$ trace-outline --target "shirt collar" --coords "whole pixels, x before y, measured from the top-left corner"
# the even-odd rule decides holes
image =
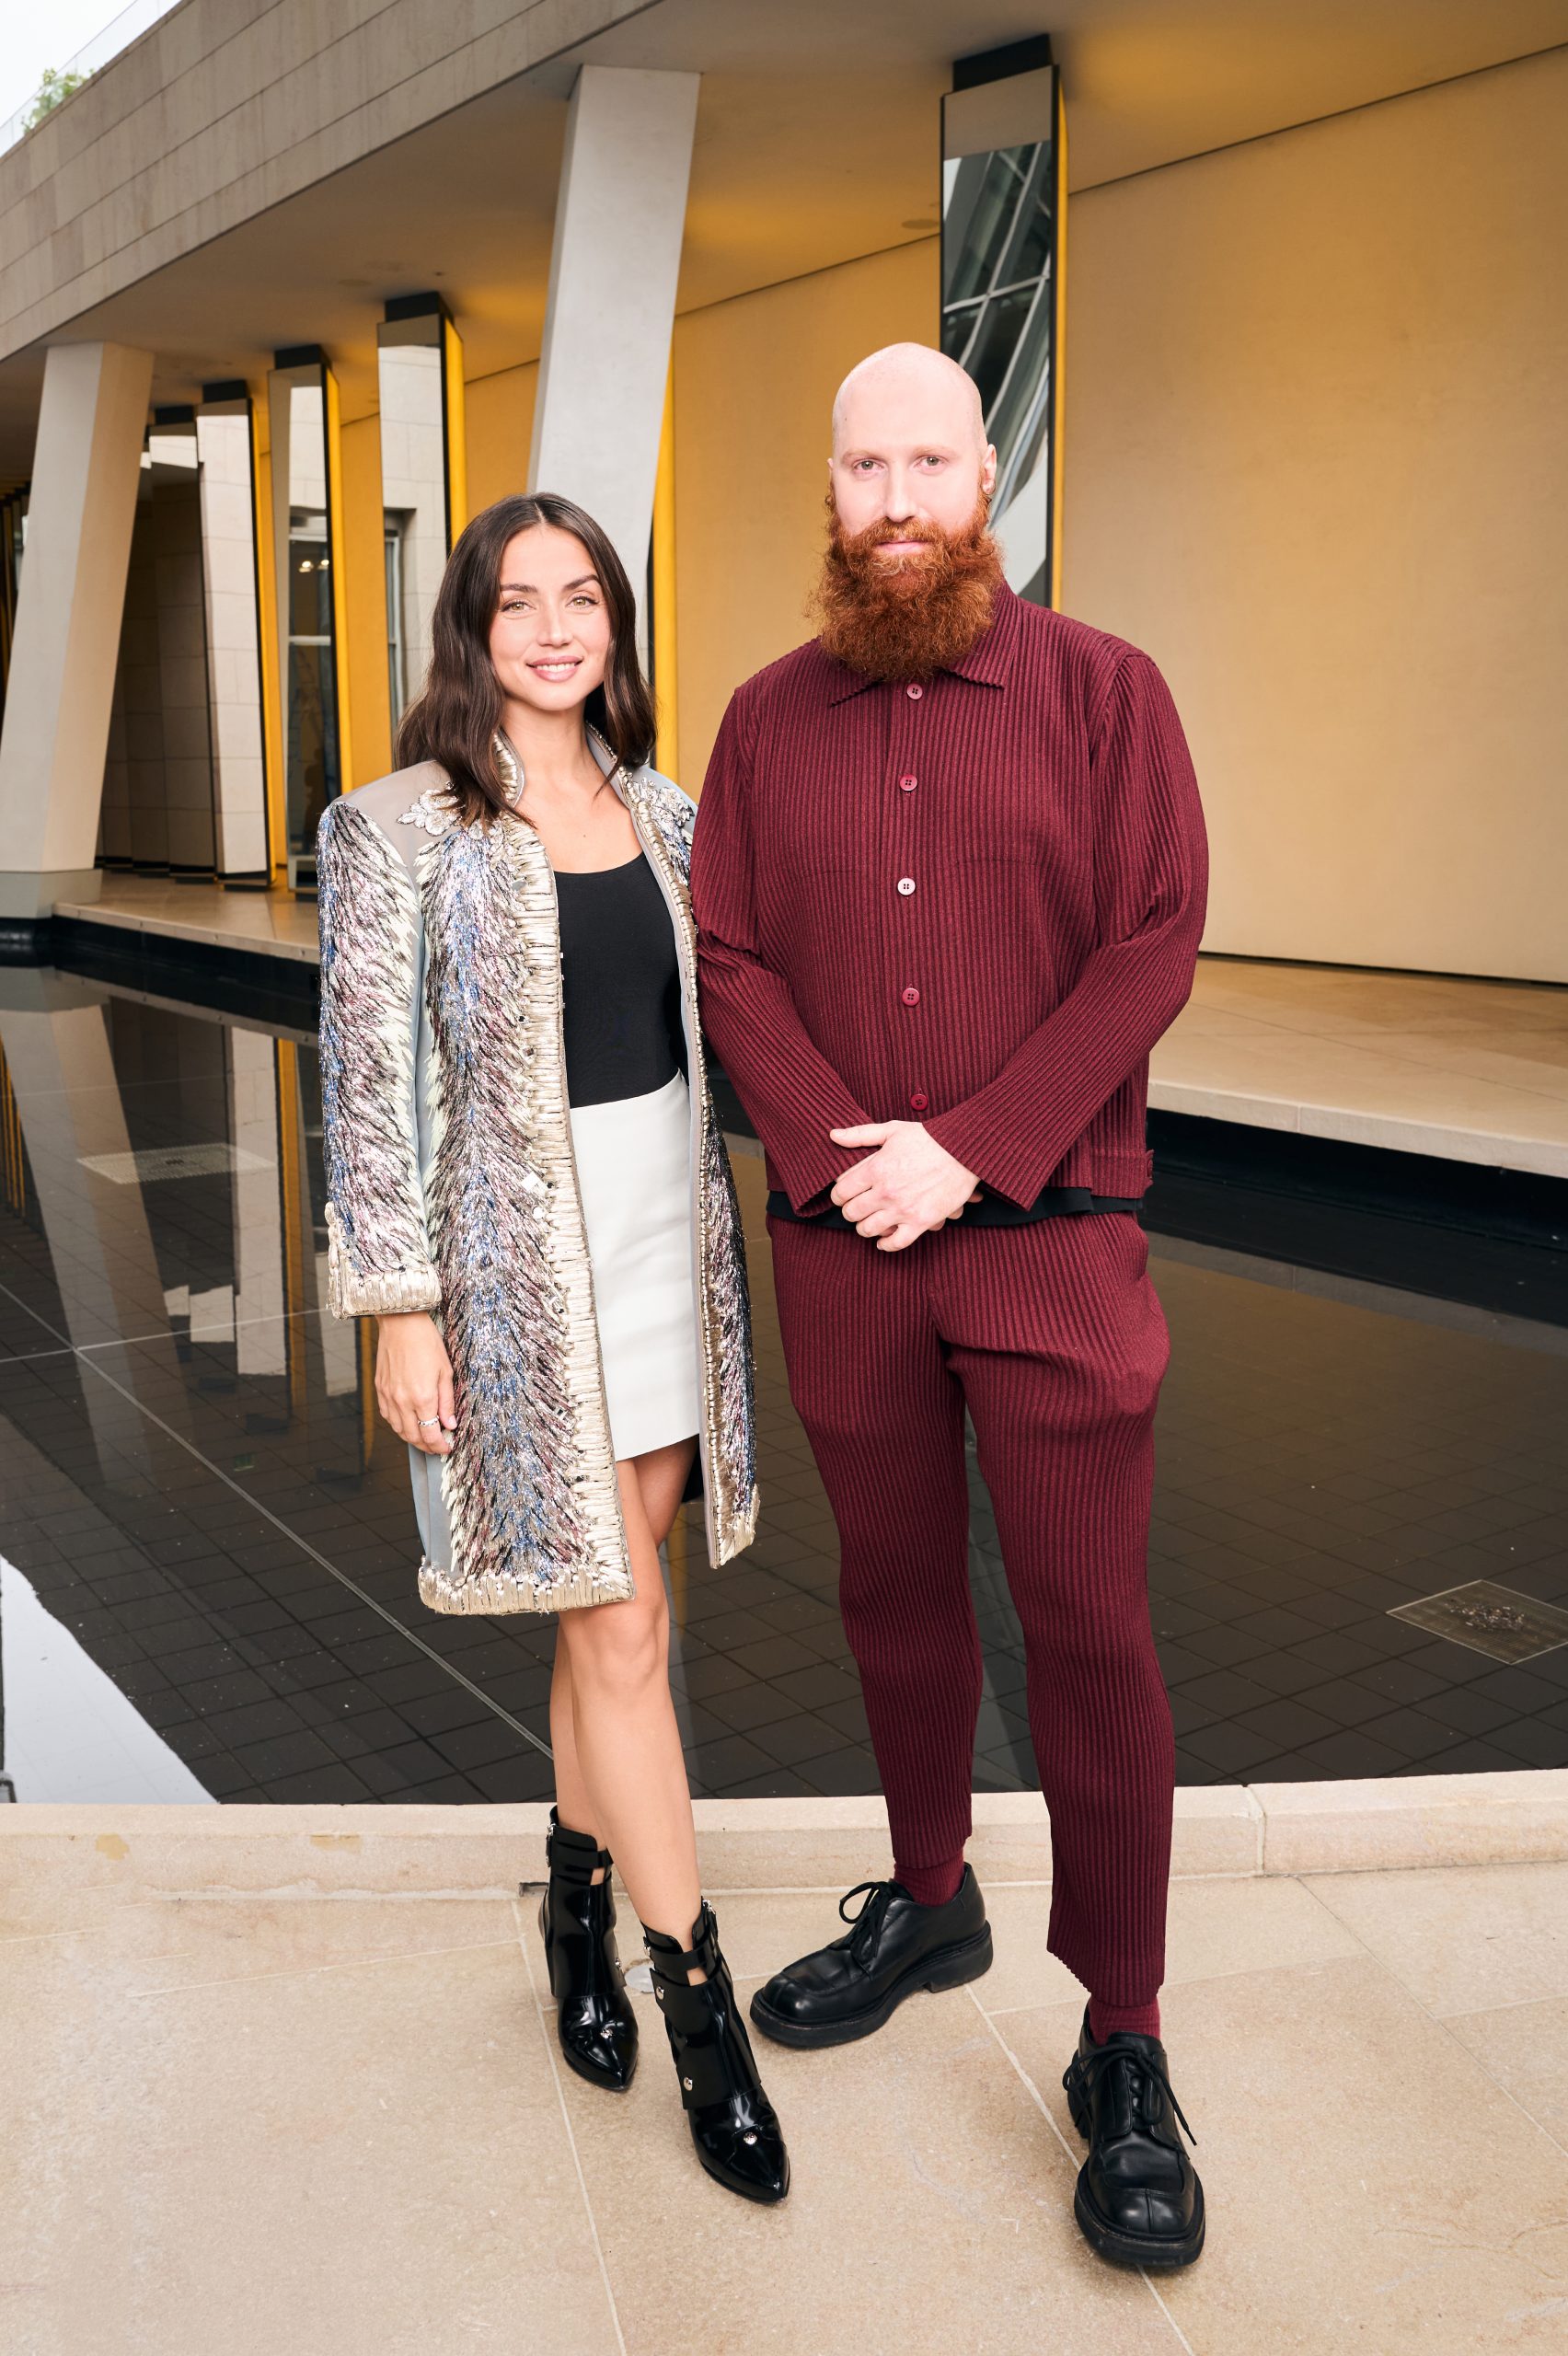
[[[1020,600],[1004,581],[997,585],[992,622],[963,659],[946,667],[952,676],[993,687],[1004,687],[1008,682],[1018,637]],[[838,704],[880,683],[830,658],[833,676],[827,699],[830,704]]]

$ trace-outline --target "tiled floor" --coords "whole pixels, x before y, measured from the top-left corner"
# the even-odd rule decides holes
[[[488,2347],[531,2356],[853,2356],[871,2346],[967,2356],[1502,2356],[1561,2349],[1568,2276],[1568,1865],[1535,1865],[1178,1882],[1173,1888],[1164,2031],[1208,2199],[1208,2248],[1193,2269],[1157,2281],[1106,2267],[1081,2244],[1070,2209],[1082,2149],[1059,2090],[1083,1995],[1044,1950],[1047,1888],[992,1882],[997,1964],[974,1988],[910,2001],[876,2038],[821,2056],[760,2049],[791,2148],[795,2182],[781,2210],[755,2211],[709,2186],[692,2158],[651,2002],[640,1999],[645,2052],[630,2094],[614,2101],[559,2068],[530,1909],[488,1897],[105,1900],[45,1895],[0,1917],[9,2192],[0,2210],[6,2345],[24,2356],[156,2350],[157,2356],[374,2356]],[[825,1892],[754,1889],[714,1897],[742,1991],[836,1927]]]
[[[1150,1101],[1158,1108],[1558,1176],[1568,1176],[1568,988],[1210,957],[1201,960],[1193,998],[1152,1058]],[[315,903],[276,889],[258,895],[144,875],[109,872],[98,902],[60,907],[62,916],[206,943],[257,949],[307,964],[317,957]]]
[[[322,1315],[322,1183],[314,1049],[297,1034],[154,1003],[69,976],[15,972],[0,980],[7,1100],[0,1213],[0,1545],[34,1597],[209,1795],[223,1800],[525,1799],[547,1796],[549,1621],[449,1619],[418,1606],[405,1454],[375,1417],[367,1339]],[[1153,1235],[1152,1264],[1175,1340],[1160,1415],[1150,1588],[1187,1784],[1568,1764],[1568,1646],[1512,1669],[1388,1615],[1395,1606],[1482,1576],[1544,1602],[1568,1602],[1568,1330]],[[782,1796],[875,1790],[862,1707],[836,1608],[835,1535],[784,1382],[761,1218],[761,1164],[738,1155],[756,1294],[765,1517],[757,1546],[717,1576],[685,1526],[671,1545],[677,1700],[698,1792]],[[1031,1784],[1020,1649],[983,1488],[975,1479],[973,1569],[987,1672],[975,1771],[982,1789]],[[24,1688],[31,1649],[6,1650],[6,1704],[18,1733],[48,1696]],[[220,1146],[203,1174],[181,1174],[171,1148]],[[19,1796],[54,1798],[34,1742]]]

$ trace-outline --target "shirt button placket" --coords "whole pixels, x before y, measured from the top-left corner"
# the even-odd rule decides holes
[[[908,1100],[911,1111],[921,1115],[929,1108],[929,1095],[922,1089],[917,1088],[911,1091]],[[918,776],[913,769],[905,769],[897,779],[898,789],[905,795],[912,794],[918,786]],[[917,987],[908,983],[900,991],[901,1002],[905,1009],[913,1009],[919,1004],[921,994]],[[917,884],[914,877],[905,875],[897,880],[896,891],[906,901],[916,894]],[[906,696],[911,702],[920,702],[924,690],[918,683],[910,683],[906,687]]]

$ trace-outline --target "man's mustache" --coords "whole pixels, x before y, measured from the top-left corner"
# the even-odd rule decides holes
[[[945,537],[939,526],[924,519],[914,518],[901,522],[883,517],[857,533],[849,533],[844,527],[835,510],[835,518],[841,545],[857,552],[870,550],[887,543],[900,541],[918,541],[928,545],[939,545]]]

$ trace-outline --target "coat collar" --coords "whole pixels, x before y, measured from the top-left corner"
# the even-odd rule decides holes
[[[1008,684],[1019,634],[1021,601],[1005,582],[998,583],[991,623],[966,655],[947,668],[951,676],[993,687],[1002,688]],[[832,676],[827,700],[836,705],[880,683],[828,657]]]
[[[510,802],[514,808],[521,800],[525,783],[522,763],[504,730],[498,727],[494,741],[496,755]],[[592,725],[584,725],[590,751],[599,768],[624,801],[624,787],[629,774],[617,760],[610,746]]]

